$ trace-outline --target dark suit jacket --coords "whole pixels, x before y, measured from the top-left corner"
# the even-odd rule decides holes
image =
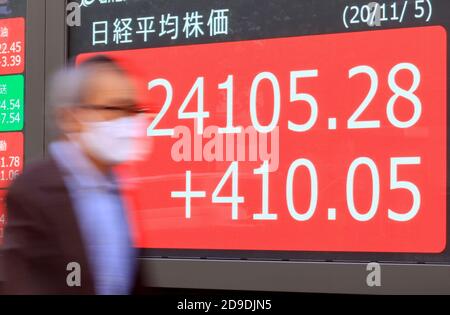
[[[80,232],[68,191],[63,180],[63,175],[53,158],[44,161],[30,164],[24,173],[17,178],[11,185],[6,198],[7,214],[4,243],[2,254],[5,281],[4,290],[6,294],[95,294],[93,279]],[[81,268],[81,286],[68,286],[66,279],[71,271],[65,270],[70,262],[77,262]],[[141,289],[141,269],[140,267],[136,281],[135,294]]]

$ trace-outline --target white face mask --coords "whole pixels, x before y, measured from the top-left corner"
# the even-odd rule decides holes
[[[145,130],[145,118],[139,115],[132,117],[125,117],[113,120],[105,121],[84,123],[87,128],[84,132],[68,135],[71,139],[77,142],[91,154],[95,157],[104,162],[113,165],[131,161],[142,160],[145,155],[149,153],[150,149],[148,141],[145,141],[146,146],[144,146]]]

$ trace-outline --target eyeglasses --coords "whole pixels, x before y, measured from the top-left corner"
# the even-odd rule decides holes
[[[99,105],[85,104],[80,104],[76,106],[79,108],[85,109],[100,110],[116,112],[121,112],[125,114],[132,115],[134,115],[146,113],[150,113],[152,112],[144,108],[140,107],[135,104],[124,106]]]

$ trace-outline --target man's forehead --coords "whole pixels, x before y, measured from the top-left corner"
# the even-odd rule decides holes
[[[88,90],[88,96],[93,96],[99,94],[105,97],[120,97],[121,93],[127,95],[127,96],[135,94],[135,89],[133,83],[129,77],[116,71],[108,70],[104,70],[102,71],[96,72],[91,76],[87,85]]]

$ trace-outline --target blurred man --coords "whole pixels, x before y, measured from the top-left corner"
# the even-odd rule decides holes
[[[55,76],[49,92],[55,123],[60,132],[60,139],[49,146],[49,159],[30,166],[12,184],[6,199],[8,217],[5,231],[4,256],[5,292],[11,294],[131,294],[136,287],[139,271],[135,249],[133,248],[128,220],[112,168],[121,163],[138,158],[140,148],[136,145],[144,120],[136,103],[136,96],[132,82],[112,60],[103,56],[93,58],[74,68],[65,69]]]

